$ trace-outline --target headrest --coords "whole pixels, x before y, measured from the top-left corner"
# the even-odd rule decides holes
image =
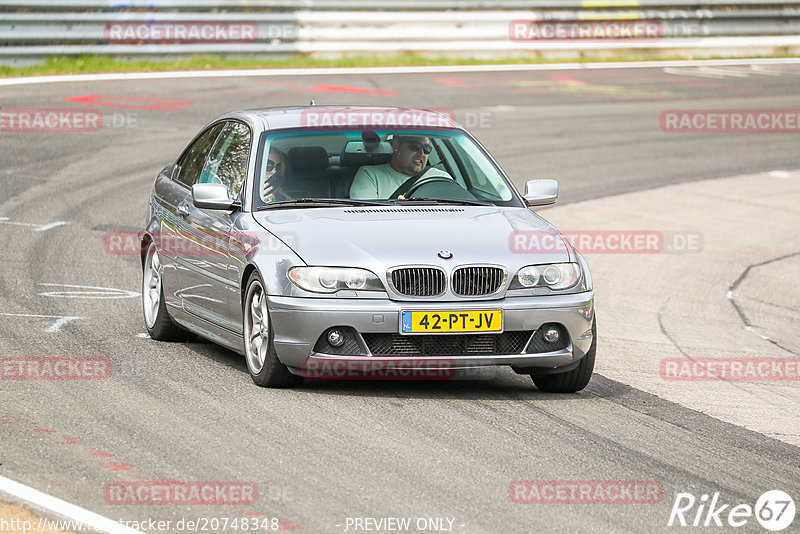
[[[296,172],[301,171],[317,171],[322,170],[328,167],[328,155],[325,148],[318,146],[310,147],[294,147],[289,150],[288,155],[292,170]]]

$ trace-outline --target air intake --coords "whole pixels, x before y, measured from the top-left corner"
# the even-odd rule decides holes
[[[372,214],[395,213],[446,213],[463,212],[464,208],[424,207],[417,207],[405,208],[400,207],[396,208],[369,208],[349,209],[343,210],[344,213],[353,214]]]

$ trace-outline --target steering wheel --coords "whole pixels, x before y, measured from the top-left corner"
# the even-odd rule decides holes
[[[401,195],[409,199],[421,186],[437,182],[454,182],[451,178],[439,175],[434,176],[424,179],[424,175],[433,167],[427,167],[422,171],[412,176],[404,182],[390,195],[389,199],[396,199]]]
[[[424,178],[419,180],[410,187],[406,194],[406,198],[413,198],[413,195],[420,189],[426,186],[436,183],[446,183],[450,185],[457,183],[453,179],[446,177],[437,175],[428,178]]]

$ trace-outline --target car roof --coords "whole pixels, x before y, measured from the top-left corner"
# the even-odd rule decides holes
[[[215,120],[227,118],[243,119],[249,122],[262,122],[265,129],[272,130],[294,128],[356,127],[391,128],[430,129],[464,129],[455,122],[452,111],[410,108],[365,106],[303,106],[301,107],[279,107],[242,110],[229,113]]]

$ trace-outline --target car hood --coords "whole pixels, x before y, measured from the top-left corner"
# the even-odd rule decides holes
[[[527,264],[570,261],[567,246],[525,249],[515,246],[515,238],[556,233],[552,225],[526,208],[463,206],[430,206],[410,207],[393,207],[311,208],[254,212],[257,222],[292,248],[307,265],[364,267],[379,272],[391,266],[415,264],[450,266],[468,263],[485,263],[505,265],[510,269]],[[449,251],[453,258],[447,261],[438,256],[439,251]]]

